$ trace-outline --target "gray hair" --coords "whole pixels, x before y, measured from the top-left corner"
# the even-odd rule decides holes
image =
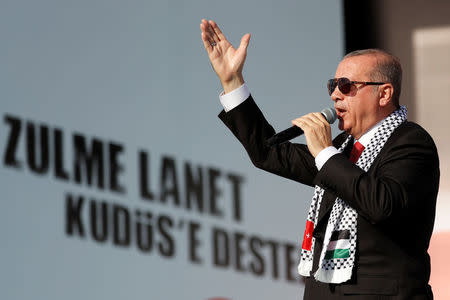
[[[399,107],[399,100],[401,91],[402,75],[402,68],[399,59],[393,55],[383,50],[379,49],[365,49],[363,50],[359,50],[353,51],[344,56],[344,59],[356,56],[368,55],[377,57],[377,62],[375,68],[370,75],[370,80],[375,81],[379,81],[391,83],[393,86],[394,90],[392,98],[393,104],[397,107]]]

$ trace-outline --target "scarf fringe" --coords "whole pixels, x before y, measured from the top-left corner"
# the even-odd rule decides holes
[[[303,276],[308,277],[310,276],[310,271],[311,273],[313,261],[311,260],[303,260],[299,263],[298,268],[298,273]]]

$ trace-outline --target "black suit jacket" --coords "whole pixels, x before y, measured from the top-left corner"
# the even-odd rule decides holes
[[[350,162],[345,153],[333,155],[318,172],[314,158],[305,145],[289,143],[268,147],[264,142],[275,133],[251,97],[227,113],[223,111],[218,115],[244,146],[255,166],[278,175],[312,186],[318,185],[325,189],[318,220],[313,234],[316,240],[312,275],[317,269],[325,230],[332,205],[337,197],[341,198],[358,212],[356,261],[351,281],[341,284],[326,284],[318,282],[312,277],[306,278],[304,299],[432,299],[431,289],[428,284],[430,272],[430,260],[427,251],[434,223],[436,199],[439,182],[439,163],[436,147],[430,135],[418,125],[408,121],[399,126],[390,137],[368,171],[366,172]],[[337,149],[347,137],[347,133],[342,133],[332,141]]]

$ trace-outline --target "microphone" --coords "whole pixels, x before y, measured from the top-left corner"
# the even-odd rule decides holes
[[[271,146],[283,143],[289,140],[299,136],[303,134],[304,132],[301,128],[296,126],[293,126],[276,134],[266,140],[267,146]],[[336,120],[337,116],[336,112],[334,108],[326,108],[321,111],[321,113],[325,118],[329,124],[333,124]]]

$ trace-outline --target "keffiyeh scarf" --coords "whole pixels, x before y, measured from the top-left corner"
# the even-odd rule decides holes
[[[329,217],[325,233],[323,246],[320,256],[319,266],[314,275],[316,280],[326,283],[341,283],[350,279],[355,260],[357,233],[357,212],[343,201],[341,198],[336,198]],[[407,110],[405,106],[401,107],[389,115],[381,124],[367,146],[363,151],[356,164],[362,169],[367,172],[375,159],[394,130],[407,119]],[[309,276],[312,269],[315,239],[312,235],[313,231],[318,220],[320,206],[324,192],[322,188],[316,186],[307,218],[304,240],[302,246],[300,263],[298,269],[299,274],[303,276]],[[342,152],[353,137],[349,136],[340,147],[338,150]]]

